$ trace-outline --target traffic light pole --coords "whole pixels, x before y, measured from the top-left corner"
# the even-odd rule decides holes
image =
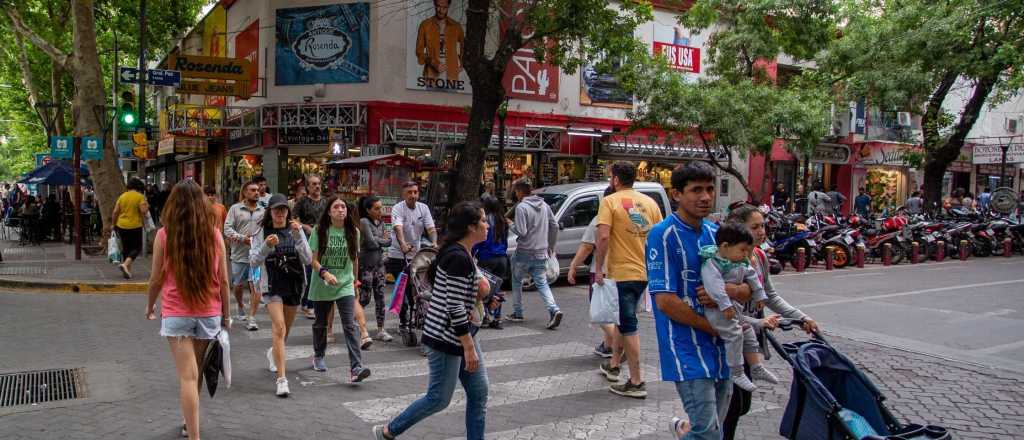
[[[74,228],[75,256],[75,260],[82,260],[81,233],[81,205],[82,201],[81,180],[81,136],[74,136],[73,147],[74,185],[73,184],[74,196],[73,218]]]
[[[114,115],[111,125],[111,136],[113,149],[116,153],[118,150],[118,127],[119,113],[118,94],[119,74],[120,67],[119,64],[119,57],[116,27],[113,31],[114,41],[114,55],[113,70],[112,93],[112,102]],[[120,158],[119,154],[115,157]]]

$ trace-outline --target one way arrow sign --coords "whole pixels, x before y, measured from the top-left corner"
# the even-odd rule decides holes
[[[139,82],[139,69],[131,67],[120,67],[119,78],[122,83],[129,83],[134,84]]]

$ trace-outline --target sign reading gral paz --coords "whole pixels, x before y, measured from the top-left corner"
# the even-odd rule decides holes
[[[296,85],[326,83],[357,83],[369,81],[369,55],[370,29],[369,2],[352,3],[281,9],[276,10],[275,85]]]
[[[170,70],[179,70],[183,78],[196,78],[249,81],[252,65],[246,58],[228,58],[173,54],[168,57],[167,65]]]

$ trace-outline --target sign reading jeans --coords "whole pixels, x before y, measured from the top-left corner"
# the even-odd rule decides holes
[[[356,83],[369,81],[369,35],[370,31],[369,2],[282,9],[276,10],[275,85],[295,85],[325,83]]]

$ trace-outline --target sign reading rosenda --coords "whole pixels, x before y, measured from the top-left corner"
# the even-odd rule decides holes
[[[182,77],[217,79],[243,81],[249,80],[252,66],[248,59],[240,58],[228,58],[187,55],[170,55],[167,64],[170,69],[181,71]]]

